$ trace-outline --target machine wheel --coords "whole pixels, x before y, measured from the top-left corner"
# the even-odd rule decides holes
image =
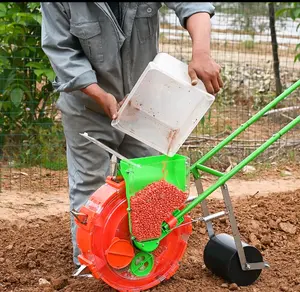
[[[182,258],[187,247],[187,242],[192,230],[191,224],[187,224],[174,230],[161,241],[157,249],[151,253],[146,253],[142,252],[133,246],[129,230],[127,207],[127,202],[125,194],[125,182],[115,183],[108,178],[105,185],[99,188],[90,198],[86,205],[81,208],[80,212],[85,220],[75,220],[78,226],[77,233],[77,242],[82,254],[79,257],[79,261],[88,267],[95,278],[101,279],[110,286],[119,291],[140,291],[148,289],[157,285],[164,280],[172,277],[179,267],[179,263]],[[185,223],[191,220],[189,216],[185,216]]]
[[[227,234],[219,234],[212,237],[208,242],[204,250],[204,261],[206,266],[211,272],[227,281],[231,283],[235,283],[240,286],[247,286],[252,284],[258,279],[260,275],[262,270],[254,270],[244,271],[241,266],[233,237]],[[263,258],[260,252],[254,247],[242,242],[247,262],[251,263],[262,262]]]

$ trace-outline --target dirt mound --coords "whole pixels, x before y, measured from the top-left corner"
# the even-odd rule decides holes
[[[253,292],[264,291],[300,291],[300,198],[300,189],[292,193],[273,194],[266,197],[259,197],[253,196],[234,200],[234,208],[243,240],[257,246],[262,252],[266,261],[270,263],[271,269],[263,271],[259,280],[251,286],[242,288],[226,284],[223,280],[212,275],[204,266],[202,255],[204,247],[207,241],[207,235],[203,223],[195,223],[189,242],[188,249],[180,268],[173,278],[150,291],[192,291],[199,292],[240,290]],[[18,226],[8,221],[0,221],[0,291],[30,292],[47,291],[107,291],[114,291],[105,284],[94,279],[80,278],[75,279],[71,277],[73,269],[72,258],[72,251],[69,226],[69,216],[67,212],[59,216],[55,216],[29,221],[23,226]],[[223,218],[214,222],[217,231],[230,233],[230,227],[227,219]],[[223,202],[216,200],[211,200],[209,204],[210,210],[214,212],[223,209]],[[200,207],[192,212],[194,218],[201,214]]]

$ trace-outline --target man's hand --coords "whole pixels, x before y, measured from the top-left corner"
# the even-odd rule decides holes
[[[111,94],[107,93],[105,97],[99,102],[101,102],[100,104],[107,115],[113,120],[115,120],[117,117],[117,113],[120,107],[114,96]]]
[[[115,97],[111,94],[106,92],[95,83],[92,84],[83,89],[81,89],[81,91],[93,98],[103,109],[107,116],[109,116],[114,121],[117,117],[117,113],[120,107]]]
[[[220,75],[221,67],[206,53],[201,53],[203,54],[193,55],[192,61],[189,63],[188,72],[191,79],[192,86],[198,84],[198,77],[203,82],[206,88],[207,92],[211,94],[215,94],[219,92],[220,88],[224,86]]]
[[[124,103],[128,96],[128,94],[118,103],[119,107],[121,107]]]
[[[220,75],[221,67],[211,58],[210,53],[210,34],[211,30],[210,15],[204,12],[199,12],[189,17],[187,21],[187,29],[192,39],[192,60],[189,65],[189,73],[191,80],[192,85],[196,85],[198,78],[203,81],[207,91],[211,94],[215,94],[223,87],[223,83]]]

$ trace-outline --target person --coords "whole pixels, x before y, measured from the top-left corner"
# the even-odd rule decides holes
[[[54,89],[61,93],[56,105],[62,114],[62,122],[66,140],[70,206],[70,210],[79,210],[81,206],[85,204],[91,194],[104,183],[110,169],[110,154],[78,134],[85,131],[95,138],[126,157],[130,158],[157,155],[156,151],[129,136],[118,131],[111,126],[111,120],[117,118],[118,109],[150,61],[152,61],[158,52],[159,32],[159,8],[163,6],[161,2],[41,2],[42,20],[42,49],[48,57],[56,75],[53,85]],[[164,2],[168,8],[174,10],[183,28],[187,29],[192,39],[192,59],[189,65],[189,73],[192,85],[197,83],[198,78],[202,80],[208,92],[215,95],[222,86],[220,71],[221,67],[213,60],[210,54],[210,35],[211,27],[210,18],[215,14],[215,7],[209,2]],[[71,227],[73,250],[73,260],[76,267],[81,266],[78,260],[79,250],[76,243],[76,225],[71,215]]]

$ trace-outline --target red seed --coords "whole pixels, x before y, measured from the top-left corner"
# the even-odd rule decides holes
[[[177,209],[183,205],[187,197],[187,193],[183,192],[173,185],[161,179],[160,181],[150,184],[140,191],[135,194],[135,196],[131,197],[131,208],[132,230],[133,235],[140,241],[152,239],[160,237],[161,233],[161,228],[162,222],[170,217],[175,209]]]

